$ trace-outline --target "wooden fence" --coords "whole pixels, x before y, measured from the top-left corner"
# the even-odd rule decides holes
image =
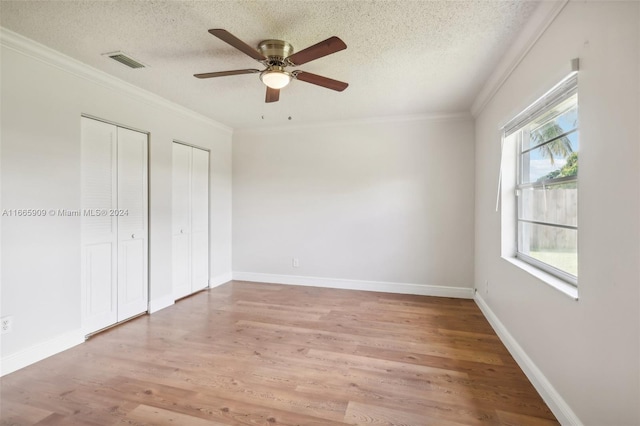
[[[566,225],[577,226],[577,188],[554,188],[545,190],[524,190],[522,196],[524,218],[540,221]],[[564,250],[575,250],[577,246],[577,234],[576,230],[547,226],[531,225],[529,229],[522,229],[523,234],[529,232],[530,250],[534,251],[551,249]]]

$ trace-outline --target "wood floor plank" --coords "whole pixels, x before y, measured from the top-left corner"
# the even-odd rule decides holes
[[[289,335],[295,337],[298,341],[310,338],[316,341],[341,343],[345,345],[367,345],[378,349],[405,350],[426,355],[441,356],[445,358],[475,361],[487,364],[502,365],[503,363],[500,354],[482,350],[467,343],[460,344],[456,338],[438,342],[431,341],[409,342],[388,337],[381,337],[363,336],[345,332],[341,328],[339,332],[333,331],[325,331],[297,326],[290,326],[273,323],[269,321],[252,321],[242,320],[237,323],[247,329],[257,329],[262,334],[275,334],[274,338],[280,339],[282,330],[287,330]]]
[[[0,425],[191,425],[289,425],[322,426],[346,424],[379,425],[549,425],[558,423],[472,300],[266,284],[235,281],[208,291],[200,292],[150,316],[144,316],[100,334],[81,345],[0,378]]]
[[[393,361],[365,356],[348,354],[344,354],[321,350],[313,349],[308,352],[308,357],[335,365],[341,365],[376,371],[381,371],[392,374],[405,374],[411,376],[429,375],[436,376],[448,376],[468,377],[467,373],[449,369],[432,366]]]
[[[426,426],[430,425],[447,426],[465,426],[465,423],[444,420],[434,416],[430,413],[420,414],[402,411],[382,406],[351,402],[348,407],[344,419],[346,424],[358,425],[413,426]]]
[[[139,405],[120,421],[121,424],[145,426],[151,424],[158,426],[174,426],[178,425],[201,426],[224,426],[227,424],[207,420],[155,407],[144,405]]]
[[[31,406],[26,404],[23,404],[9,400],[2,400],[0,404],[0,413],[2,413],[2,424],[34,424],[55,413],[49,410]]]
[[[509,412],[507,412],[500,410],[496,410],[498,416],[500,420],[502,425],[507,426],[549,426],[557,424],[556,422],[548,419]]]
[[[37,426],[95,426],[100,426],[102,423],[93,422],[84,420],[74,416],[67,416],[57,413],[55,413],[38,422],[34,424]]]
[[[185,382],[173,379],[171,385],[160,383],[167,380],[160,380],[154,383],[121,377],[115,377],[109,386],[100,391],[107,394],[122,393],[124,397],[143,405],[150,406],[189,417],[226,424],[253,425],[262,424],[299,425],[331,425],[337,423],[325,418],[310,416],[289,408],[284,410],[276,408],[285,405],[289,401],[283,402],[284,396],[279,393],[276,397],[273,392],[269,394],[267,390],[261,388],[265,397],[272,397],[276,402],[261,405],[265,398],[253,398],[253,393],[238,397],[237,392],[243,392],[248,389],[241,386],[241,382],[233,381],[238,389],[228,393],[224,388],[216,388],[200,383]],[[340,416],[346,411],[341,408]]]

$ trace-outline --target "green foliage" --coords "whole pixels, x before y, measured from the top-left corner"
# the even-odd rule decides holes
[[[537,181],[538,182],[540,182],[552,179],[559,177],[560,173],[561,173],[561,169],[557,169],[553,171],[544,176],[540,177]]]
[[[557,178],[567,177],[572,176],[576,176],[578,173],[578,152],[572,152],[567,156],[565,165],[561,168],[552,171],[546,175],[538,179],[537,182],[541,182]]]
[[[558,178],[572,176],[576,176],[578,172],[578,153],[573,151],[570,140],[565,136],[557,139],[540,147],[539,149],[542,156],[549,159],[553,166],[555,163],[554,157],[564,157],[566,161],[565,165],[561,168],[557,169],[538,179],[538,182]],[[531,133],[532,144],[535,145],[559,136],[563,133],[563,129],[555,122],[551,122]]]
[[[558,178],[559,177],[576,176],[578,173],[578,153],[573,151],[567,158],[566,164],[560,169]]]

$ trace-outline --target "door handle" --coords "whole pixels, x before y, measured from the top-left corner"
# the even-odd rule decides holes
[[[131,234],[131,238],[134,239],[135,238],[135,234]]]

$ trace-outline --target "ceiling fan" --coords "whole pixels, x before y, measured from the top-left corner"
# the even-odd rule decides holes
[[[257,50],[223,29],[210,29],[208,32],[266,66],[265,70],[251,69],[246,69],[196,74],[193,75],[200,79],[245,74],[260,73],[261,80],[267,87],[265,103],[278,102],[280,89],[289,84],[292,79],[299,80],[337,91],[342,91],[349,87],[347,83],[299,70],[287,71],[287,67],[301,65],[347,48],[346,44],[339,38],[334,36],[298,52],[294,53],[293,47],[288,42],[280,40],[265,40],[259,43]]]

